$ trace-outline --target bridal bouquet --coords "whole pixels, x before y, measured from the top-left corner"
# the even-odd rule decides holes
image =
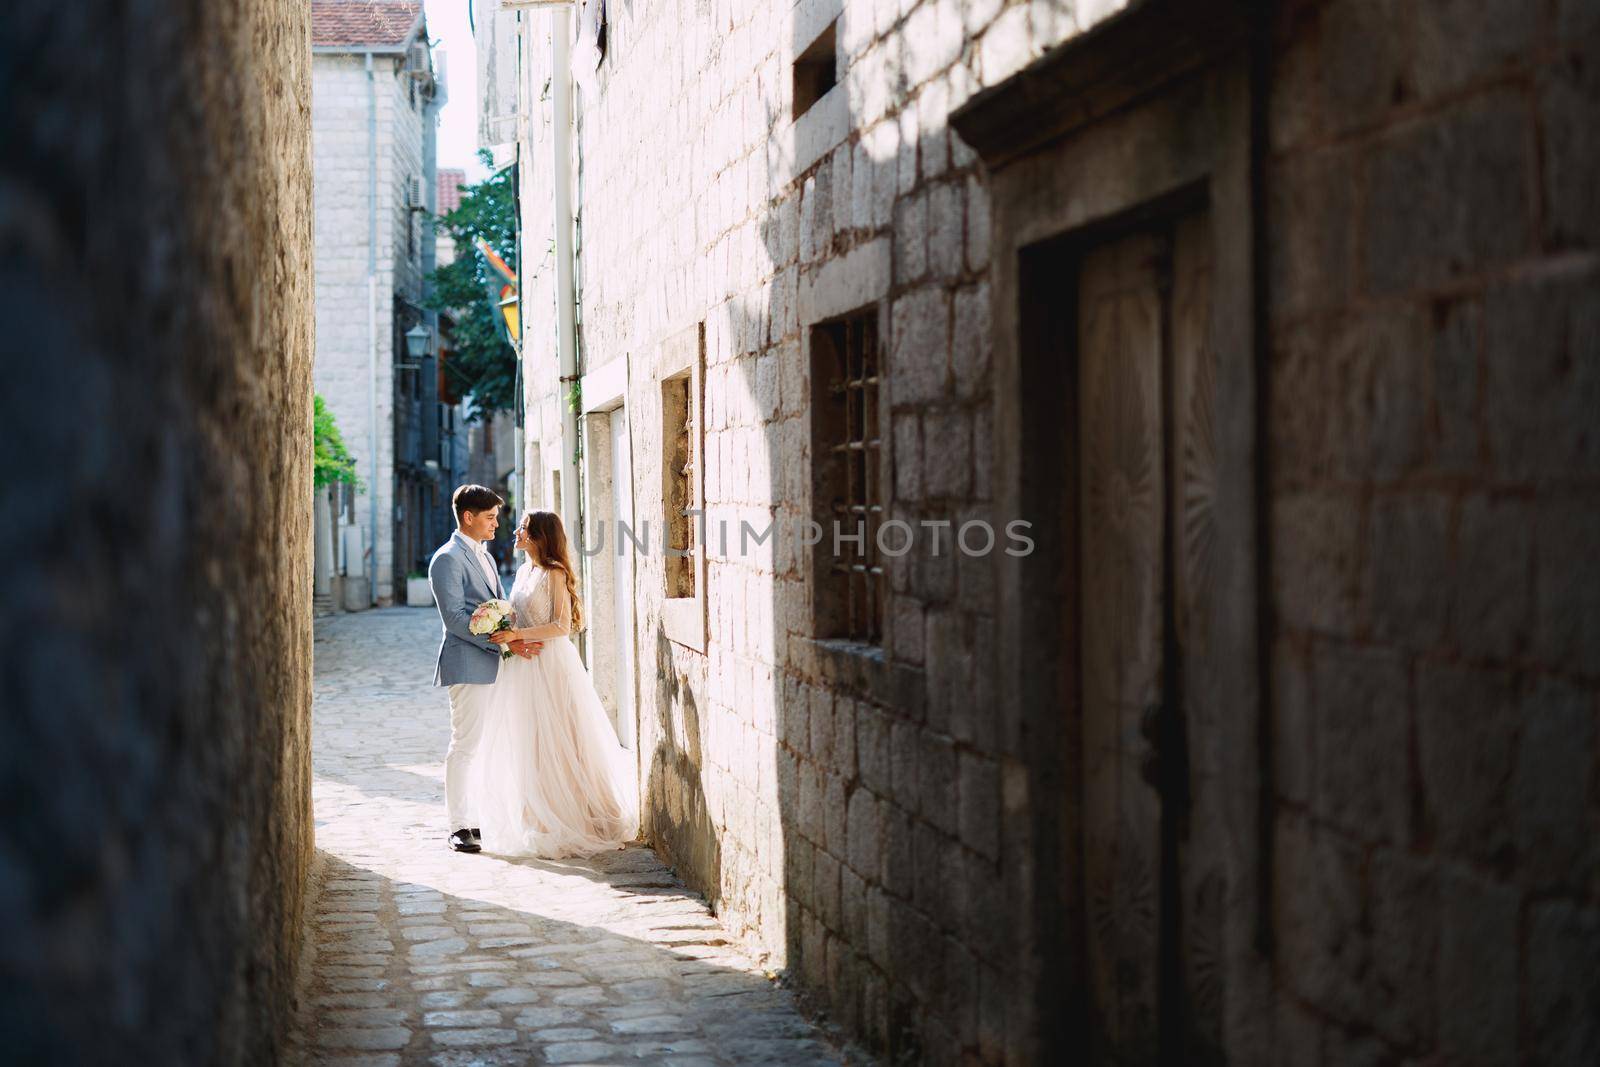
[[[513,628],[515,616],[511,605],[503,599],[491,599],[478,606],[473,613],[469,622],[469,631],[475,635],[484,636]],[[503,660],[509,657],[513,654],[508,647],[502,646],[501,655]]]

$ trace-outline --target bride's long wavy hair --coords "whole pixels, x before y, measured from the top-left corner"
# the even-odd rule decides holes
[[[564,574],[571,607],[572,629],[575,633],[583,629],[583,608],[579,590],[579,580],[571,561],[568,541],[560,516],[551,511],[529,511],[522,521],[522,530],[532,544],[531,558],[535,565],[560,571]]]

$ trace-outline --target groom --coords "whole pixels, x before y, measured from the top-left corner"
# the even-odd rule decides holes
[[[431,558],[428,578],[444,629],[433,685],[448,686],[452,733],[444,766],[450,847],[458,852],[475,853],[481,850],[481,838],[467,792],[467,775],[482,731],[483,717],[501,660],[501,647],[470,631],[469,624],[474,610],[483,602],[503,596],[499,576],[484,543],[496,534],[503,499],[485,486],[466,484],[456,489],[451,499],[458,530]],[[509,644],[512,652],[527,657],[538,654],[542,643],[518,641]]]

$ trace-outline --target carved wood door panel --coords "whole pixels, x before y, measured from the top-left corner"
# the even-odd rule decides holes
[[[1085,962],[1092,1061],[1137,1064],[1205,1062],[1219,1039],[1215,934],[1220,897],[1220,852],[1206,838],[1218,820],[1197,829],[1189,811],[1194,789],[1208,781],[1208,767],[1192,767],[1189,739],[1194,713],[1184,675],[1185,646],[1203,637],[1197,605],[1206,595],[1214,477],[1209,330],[1210,272],[1206,219],[1198,214],[1166,226],[1103,243],[1081,256],[1077,285],[1077,356],[1079,411],[1079,539],[1083,872],[1086,909]]]
[[[1079,333],[1082,559],[1083,820],[1092,1034],[1105,1042],[1109,1058],[1153,1062],[1157,1043],[1160,803],[1141,778],[1140,718],[1162,693],[1162,612],[1163,430],[1160,405],[1164,242],[1153,236],[1137,235],[1100,247],[1083,257],[1079,285]]]

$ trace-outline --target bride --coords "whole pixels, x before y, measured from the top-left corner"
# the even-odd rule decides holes
[[[509,597],[521,628],[492,635],[497,644],[518,640],[543,642],[541,653],[530,658],[512,657],[503,661],[492,693],[472,778],[485,852],[553,858],[583,856],[618,847],[634,837],[637,829],[636,795],[630,754],[622,748],[569,634],[582,629],[583,613],[562,520],[550,511],[529,512],[516,530],[516,548],[529,556],[518,571]]]

